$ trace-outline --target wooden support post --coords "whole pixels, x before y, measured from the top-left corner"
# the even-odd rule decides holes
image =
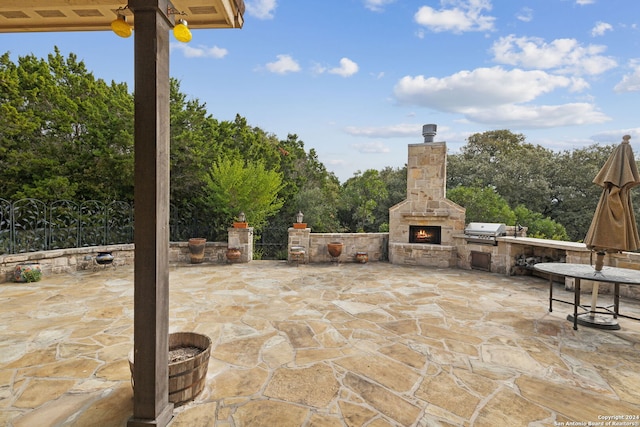
[[[172,418],[173,405],[168,400],[168,357],[169,277],[168,262],[169,240],[169,95],[170,88],[169,71],[169,32],[173,24],[167,14],[169,6],[167,0],[129,0],[129,6],[135,17],[135,181],[134,196],[135,200],[134,335],[134,415],[128,422],[128,427],[153,426],[166,426]]]

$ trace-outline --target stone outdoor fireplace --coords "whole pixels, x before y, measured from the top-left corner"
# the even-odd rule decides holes
[[[452,236],[464,234],[465,224],[465,209],[446,198],[446,142],[434,142],[437,126],[429,124],[423,126],[424,143],[408,145],[407,182],[407,198],[389,209],[389,261],[395,264],[408,264],[452,268],[457,266],[457,250]]]

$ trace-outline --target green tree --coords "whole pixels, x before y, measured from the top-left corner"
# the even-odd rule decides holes
[[[211,165],[205,177],[205,202],[209,209],[229,225],[240,212],[244,212],[249,223],[258,231],[265,225],[268,218],[278,212],[284,202],[278,198],[278,193],[282,187],[282,175],[278,172],[266,169],[263,162],[246,163],[243,159],[233,158],[224,158]]]
[[[548,213],[549,217],[563,224],[566,228],[569,240],[576,241],[583,240],[591,223],[598,201],[602,192],[602,188],[596,185],[592,181],[605,163],[615,146],[610,144],[606,146],[594,144],[580,149],[558,153],[556,157],[555,167],[549,171],[552,182],[552,201],[551,208]],[[636,217],[639,213],[636,208]]]
[[[515,225],[516,216],[509,206],[505,199],[492,188],[488,187],[482,188],[459,186],[453,189],[447,191],[447,197],[448,199],[462,206],[466,209],[466,223],[477,222],[504,223],[508,225]]]
[[[540,146],[526,143],[524,135],[512,133],[508,130],[497,130],[471,135],[459,154],[448,155],[447,172],[447,187],[452,189],[460,185],[468,187],[492,187],[513,207],[521,204],[536,212],[540,212],[546,215],[550,212],[552,205],[552,184],[550,180],[550,172],[554,166],[555,158],[553,152]]]
[[[280,170],[283,174],[284,187],[280,194],[284,200],[284,205],[278,214],[270,221],[270,225],[283,230],[290,226],[298,211],[302,211],[305,216],[305,220],[315,232],[337,232],[342,230],[337,212],[340,200],[340,183],[334,174],[328,172],[323,164],[319,161],[316,151],[311,148],[307,154],[304,148],[304,143],[294,134],[289,134],[285,140],[279,141],[278,150],[280,157]]]
[[[362,173],[359,170],[354,177],[348,179],[343,186],[342,190],[343,210],[349,213],[350,218],[349,227],[352,231],[360,232],[369,231],[378,231],[370,229],[369,225],[373,224],[375,217],[374,213],[379,200],[387,197],[387,189],[377,170],[370,169]]]
[[[46,61],[31,55],[18,58],[18,64],[11,63],[7,53],[0,57],[0,108],[3,117],[0,121],[0,137],[2,141],[0,152],[0,193],[6,198],[38,197],[46,201],[61,198],[110,200],[114,199],[131,200],[133,191],[133,99],[125,84],[108,84],[94,77],[73,53],[65,59],[56,48]]]
[[[568,240],[568,236],[565,227],[548,217],[543,217],[541,213],[533,212],[522,205],[515,207],[514,212],[516,219],[516,224],[527,226],[527,237],[544,238],[556,240]]]
[[[386,197],[380,196],[376,207],[374,211],[375,218],[373,222],[372,229],[384,232],[388,231],[389,213],[389,208],[402,201],[407,197],[407,170],[406,166],[402,168],[397,168],[387,167],[380,171],[379,175],[385,186],[386,190]]]

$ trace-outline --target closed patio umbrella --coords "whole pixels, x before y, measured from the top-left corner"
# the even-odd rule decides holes
[[[598,273],[602,269],[605,252],[633,251],[640,248],[640,240],[632,206],[630,190],[634,187],[640,185],[640,178],[632,149],[629,143],[630,135],[625,135],[621,144],[615,149],[594,179],[593,183],[603,188],[592,222],[585,238],[586,247],[597,253],[595,269]],[[595,314],[598,290],[598,283],[594,282],[592,294],[592,306],[589,315],[593,318]]]

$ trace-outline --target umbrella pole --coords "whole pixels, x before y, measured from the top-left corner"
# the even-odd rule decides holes
[[[592,292],[591,303],[590,311],[589,315],[591,318],[595,318],[597,306],[597,300],[598,296],[599,284],[598,282],[593,282]]]
[[[596,313],[599,284],[598,282],[593,282],[591,303],[590,312],[590,317],[594,318]],[[604,264],[604,260],[605,252],[603,251],[598,251],[597,253],[595,267],[596,272],[601,272]]]

